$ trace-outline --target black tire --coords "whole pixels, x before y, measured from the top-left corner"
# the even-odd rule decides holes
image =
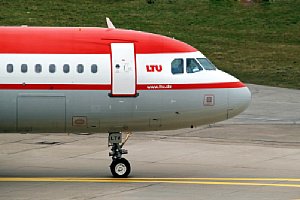
[[[124,158],[119,158],[121,159],[117,159],[113,160],[113,161],[110,166],[111,174],[112,172],[113,177],[118,178],[127,178],[131,171],[131,167],[129,162]]]

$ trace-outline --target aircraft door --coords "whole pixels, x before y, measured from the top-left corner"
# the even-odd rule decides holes
[[[112,43],[111,46],[112,70],[112,87],[111,96],[115,97],[116,96],[136,96],[136,66],[135,59],[134,44],[132,43]]]

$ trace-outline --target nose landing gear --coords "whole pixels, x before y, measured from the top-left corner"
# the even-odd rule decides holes
[[[129,162],[124,158],[122,158],[123,153],[124,154],[128,154],[128,151],[122,148],[127,141],[131,135],[133,133],[127,133],[126,138],[123,143],[122,140],[122,133],[120,132],[111,132],[110,134],[109,132],[108,146],[111,147],[111,151],[108,155],[112,157],[112,162],[110,166],[111,174],[112,172],[113,177],[118,178],[127,178],[131,171],[131,167]]]

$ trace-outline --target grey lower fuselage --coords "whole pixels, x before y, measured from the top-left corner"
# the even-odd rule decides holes
[[[244,102],[248,99],[239,99],[239,104],[234,103],[229,99],[235,99],[234,95],[238,95],[243,93],[247,96],[245,88],[233,88],[231,89],[212,89],[172,91],[165,90],[161,91],[138,91],[138,97],[109,97],[109,91],[86,90],[88,91],[71,91],[67,90],[53,91],[33,90],[35,91],[11,90],[4,90],[0,91],[0,132],[24,132],[28,133],[51,132],[99,132],[132,130],[137,131],[162,130],[192,127],[224,120],[237,114],[245,109]],[[206,106],[203,102],[205,94],[213,94],[215,99],[214,106]]]

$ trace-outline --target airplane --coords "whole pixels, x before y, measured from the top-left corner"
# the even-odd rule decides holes
[[[113,177],[122,178],[128,177],[131,171],[131,165],[122,155],[129,153],[123,147],[132,132],[136,132],[190,128],[222,121],[233,117],[244,111],[251,102],[251,94],[246,85],[236,78],[220,70],[206,57],[198,50],[187,44],[175,39],[156,34],[138,31],[115,28],[112,22],[107,18],[108,28],[84,27],[0,27],[0,133],[91,133],[108,132],[108,143],[112,150],[109,154],[112,158],[110,169]],[[124,137],[121,133],[128,133]]]

